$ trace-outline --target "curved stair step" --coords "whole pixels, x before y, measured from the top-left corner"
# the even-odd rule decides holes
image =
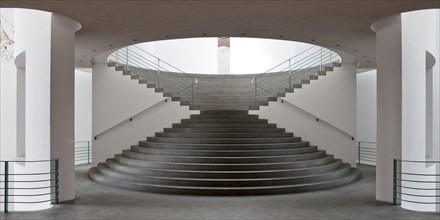
[[[308,160],[314,159],[321,158],[325,156],[325,151],[320,150],[315,152],[300,154],[292,155],[270,156],[258,156],[236,157],[213,157],[191,156],[176,156],[156,155],[140,153],[135,152],[128,150],[124,150],[122,155],[129,158],[140,160],[145,160],[157,162],[187,163],[194,163],[217,164],[223,163],[226,164],[231,164],[263,163],[286,162],[290,162]]]
[[[200,144],[204,144],[202,143],[211,144],[252,144],[257,143],[255,144],[262,143],[286,143],[297,142],[301,141],[301,137],[293,137],[271,138],[182,138],[162,137],[148,137],[147,140],[149,142],[173,143],[177,143]]]
[[[342,165],[342,160],[335,160],[329,163],[316,166],[307,167],[303,168],[283,169],[275,170],[259,170],[237,171],[222,171],[224,170],[217,171],[203,170],[205,171],[195,170],[178,170],[158,168],[150,168],[136,167],[119,163],[116,160],[110,159],[105,163],[101,163],[110,168],[118,171],[132,174],[145,175],[176,177],[189,178],[265,178],[278,177],[293,176],[310,175],[322,173],[329,172],[336,169]]]
[[[212,163],[188,163],[166,162],[148,161],[135,159],[126,157],[122,155],[115,155],[115,160],[120,163],[133,166],[149,168],[177,169],[194,170],[229,171],[270,170],[288,169],[301,168],[321,165],[329,163],[334,160],[333,155],[327,155],[323,157],[315,159],[298,161],[281,162],[265,163],[240,163],[236,164]]]
[[[89,172],[89,177],[100,183],[116,187],[134,190],[161,193],[181,194],[204,195],[252,195],[273,194],[290,193],[311,191],[327,189],[345,185],[354,181],[359,178],[359,173],[357,169],[351,169],[348,175],[341,178],[328,181],[310,183],[306,184],[297,184],[273,186],[251,187],[197,187],[191,186],[169,185],[147,184],[142,184],[125,181],[118,181],[100,174],[98,168],[92,168]]]
[[[289,149],[280,149],[258,150],[205,150],[183,149],[157,148],[152,148],[136,146],[131,146],[131,151],[140,153],[149,154],[159,155],[178,156],[206,156],[229,157],[256,156],[267,156],[288,155],[308,153],[317,151],[317,146],[309,146],[297,148]]]
[[[147,147],[158,148],[181,149],[192,149],[221,150],[249,150],[258,149],[262,150],[267,149],[283,149],[296,148],[300,147],[309,146],[309,142],[302,141],[287,143],[257,143],[247,144],[245,143],[241,144],[237,143],[231,144],[209,144],[177,143],[152,142],[146,141],[140,141],[138,146]]]

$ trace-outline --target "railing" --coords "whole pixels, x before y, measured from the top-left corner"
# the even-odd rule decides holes
[[[296,109],[314,119],[316,122],[321,123],[322,123],[335,130],[354,141],[354,136],[353,136],[339,128],[324,120],[307,111],[300,107],[284,99],[280,98],[281,102],[281,103],[285,103],[292,107],[296,108]]]
[[[184,101],[189,101],[193,104],[194,91],[194,87],[198,80],[192,75],[184,72],[178,68],[155,56],[138,46],[134,45],[117,50],[109,56],[109,63],[115,63],[116,67],[120,67],[125,71],[130,71],[131,75],[138,75],[140,80],[146,80],[148,84],[154,84],[155,88],[164,88],[164,93],[168,93],[168,96],[180,97]]]
[[[402,202],[425,206],[435,206],[440,204],[440,175],[439,171],[440,161],[415,161],[394,159],[393,164],[393,204],[396,205]]]
[[[255,104],[258,107],[258,101],[267,101],[267,97],[277,97],[277,93],[282,93],[286,91],[286,89],[291,89],[295,88],[295,84],[300,84],[302,79],[307,79],[308,76],[312,74],[317,74],[321,71],[326,71],[326,67],[332,67],[334,62],[340,62],[341,58],[334,52],[325,48],[317,46],[312,46],[294,56],[252,79],[252,83],[254,84]]]
[[[94,136],[94,140],[95,140],[99,139],[97,138],[112,130],[126,123],[131,122],[136,118],[150,110],[162,104],[167,102],[169,98],[166,98],[149,107],[139,112],[124,120],[105,130]]]
[[[75,165],[86,164],[90,164],[92,161],[92,141],[75,141]]]
[[[28,204],[57,203],[59,202],[59,159],[54,159],[52,160],[24,161],[0,161],[0,181],[1,185],[0,189],[2,193],[0,195],[1,200],[0,202],[3,206],[3,210],[5,213],[9,212],[9,204]]]
[[[376,165],[376,154],[377,153],[376,148],[376,142],[362,141],[357,141],[357,163],[362,164]],[[374,146],[374,147],[372,146],[373,144]]]

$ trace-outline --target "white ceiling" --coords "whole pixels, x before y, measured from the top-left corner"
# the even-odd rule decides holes
[[[93,59],[96,55],[111,49],[135,43],[168,39],[209,36],[214,37],[238,37],[242,36],[290,40],[307,42],[341,50],[353,55],[358,59],[361,68],[375,68],[375,35],[370,28],[371,24],[381,18],[403,12],[431,8],[440,8],[440,0],[73,0],[1,0],[1,7],[31,8],[48,11],[67,16],[81,23],[82,29],[77,32],[76,47],[76,67],[90,67]]]

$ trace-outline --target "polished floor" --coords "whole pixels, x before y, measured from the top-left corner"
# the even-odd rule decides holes
[[[331,190],[283,195],[227,197],[195,196],[170,195],[136,192],[113,188],[97,184],[87,177],[88,165],[77,166],[76,181],[77,192],[75,201],[67,204],[59,204],[50,209],[37,212],[24,212],[0,214],[0,219],[434,219],[439,220],[439,214],[413,212],[385,203],[375,201],[375,168],[368,166],[361,166],[362,176],[360,180],[350,185]]]

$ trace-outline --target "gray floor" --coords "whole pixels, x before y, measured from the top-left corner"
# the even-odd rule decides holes
[[[357,183],[331,190],[295,194],[262,196],[224,197],[196,196],[168,195],[136,192],[112,188],[98,184],[88,179],[86,174],[89,166],[77,166],[77,189],[76,200],[70,204],[60,204],[51,209],[37,212],[28,212],[1,214],[0,219],[433,219],[440,220],[439,215],[431,213],[422,213],[404,210],[397,206],[379,202],[375,200],[375,167],[361,166],[363,176]]]

